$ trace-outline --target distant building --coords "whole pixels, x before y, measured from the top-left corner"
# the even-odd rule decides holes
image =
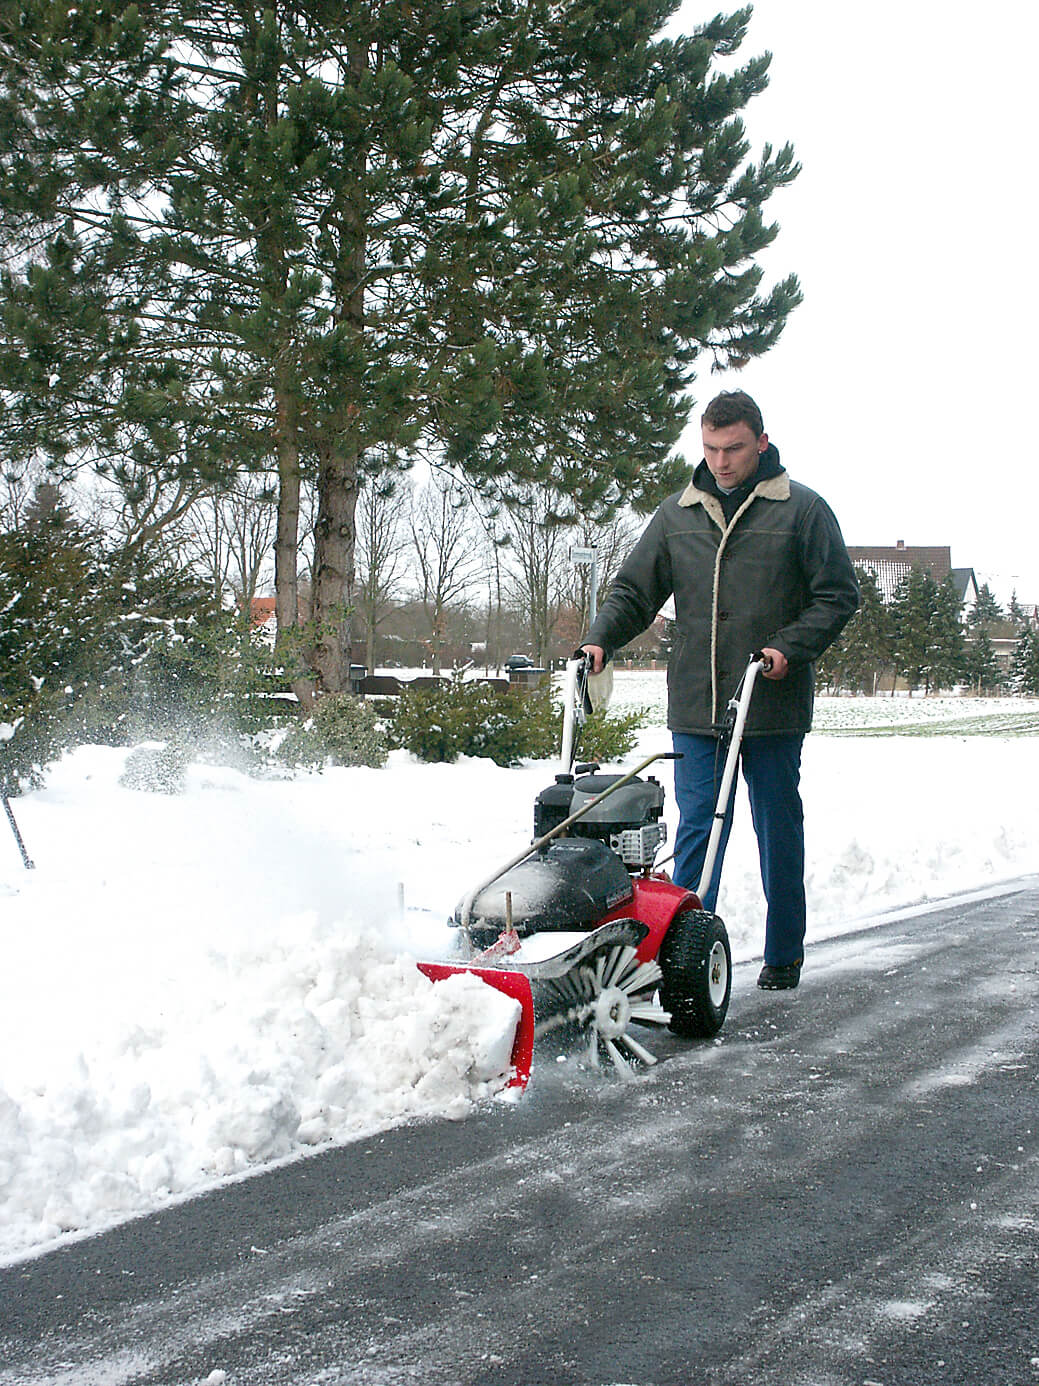
[[[938,584],[951,577],[960,602],[962,615],[965,620],[977,601],[978,586],[973,568],[953,568],[951,562],[951,548],[947,546],[907,546],[903,540],[898,540],[895,546],[849,546],[848,551],[854,565],[871,573],[876,581],[882,599],[889,603],[894,597],[900,583],[912,569],[927,571]]]
[[[269,622],[275,619],[275,597],[252,597],[250,607],[251,626],[255,628],[264,626]]]

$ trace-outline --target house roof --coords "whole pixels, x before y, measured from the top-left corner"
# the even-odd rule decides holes
[[[263,626],[273,618],[275,613],[275,597],[253,597],[250,604],[250,613],[251,623],[253,627]]]
[[[973,568],[952,568],[951,573],[953,584],[961,603],[972,602],[976,601],[978,594],[978,585]]]
[[[882,597],[887,601],[893,598],[900,582],[913,569],[926,569],[939,584],[952,572],[950,546],[908,546],[901,540],[894,546],[848,546],[848,552],[853,563],[872,572]]]

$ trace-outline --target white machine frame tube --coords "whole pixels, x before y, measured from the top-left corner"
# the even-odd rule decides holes
[[[723,830],[730,795],[737,768],[745,724],[756,678],[766,666],[766,661],[758,656],[748,664],[739,698],[730,700],[729,708],[736,707],[736,715],[724,768],[702,872],[696,893],[702,904],[712,877]]]
[[[577,736],[583,721],[583,708],[578,712],[578,687],[579,677],[586,664],[584,656],[568,660],[565,671],[564,692],[563,696],[564,710],[561,744],[561,767],[564,774],[570,774],[574,762]]]

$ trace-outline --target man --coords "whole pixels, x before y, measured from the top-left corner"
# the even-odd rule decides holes
[[[814,684],[813,663],[838,635],[858,606],[858,587],[837,521],[821,497],[790,479],[765,431],[760,410],[748,394],[735,390],[718,395],[702,414],[703,458],[686,489],[665,499],[620,571],[585,641],[593,672],[599,672],[612,655],[649,626],[667,599],[674,594],[677,625],[668,670],[668,723],[676,750],[675,789],[680,818],[675,847],[674,882],[695,891],[702,871],[724,759],[719,740],[721,719],[753,653],[760,650],[768,662],[752,696],[741,754],[742,771],[747,784],[767,906],[764,963],[757,984],[766,990],[797,987],[803,960],[805,921],[803,813],[799,787],[801,747],[811,722]],[[702,904],[713,912],[732,815],[731,799],[716,864]]]

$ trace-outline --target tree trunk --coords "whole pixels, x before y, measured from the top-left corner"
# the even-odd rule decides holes
[[[279,479],[275,547],[275,585],[276,647],[289,673],[291,687],[305,711],[313,705],[314,689],[312,680],[305,676],[300,665],[298,577],[297,571],[300,498],[300,467],[295,402],[288,393],[280,393],[277,402],[276,447]]]
[[[330,693],[349,691],[356,540],[356,514],[363,447],[358,432],[360,406],[352,400],[345,405],[337,427],[330,417],[318,441],[318,510],[315,532],[313,584],[313,614],[315,633],[311,661],[320,691]],[[334,316],[337,322],[346,324],[360,342],[366,329],[364,288],[366,264],[365,194],[359,185],[345,197],[339,209],[340,253],[333,278],[337,306]],[[348,63],[353,78],[360,83],[368,67],[368,52],[363,43],[349,44]]]
[[[356,523],[355,517],[358,494],[357,458],[338,446],[331,446],[319,461],[319,503],[315,539],[313,590],[315,634],[311,660],[321,691],[332,693],[348,691],[351,656],[351,624],[354,577]]]
[[[439,600],[434,603],[429,619],[430,623],[430,639],[429,646],[431,657],[431,673],[435,676],[439,676],[442,671],[442,650],[445,642],[446,620],[446,614]]]

